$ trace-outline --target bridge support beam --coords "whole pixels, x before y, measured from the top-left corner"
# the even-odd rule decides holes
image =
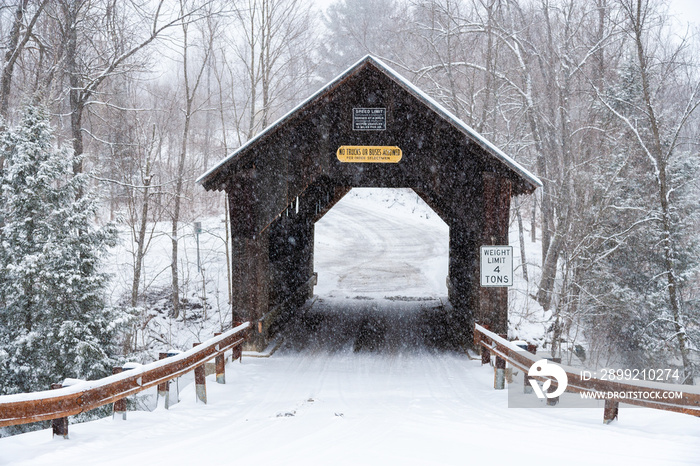
[[[479,231],[467,222],[461,219],[450,224],[449,237],[449,252],[448,275],[449,279],[448,292],[448,298],[455,312],[456,321],[455,323],[458,328],[458,343],[464,343],[469,341],[476,317],[474,310],[478,308],[478,276],[473,275],[478,268]]]
[[[257,237],[252,239],[239,237],[232,239],[232,307],[235,320],[248,320],[256,322],[269,311],[269,269],[268,240],[267,233],[263,232]],[[253,331],[247,345],[251,350],[262,351],[266,344],[263,338],[257,331]]]
[[[512,188],[510,179],[489,172],[484,172],[482,177],[483,193],[483,220],[481,245],[509,245],[508,233],[510,209],[510,201],[512,193]],[[481,287],[476,283],[479,293],[479,301],[477,321],[483,325],[488,325],[491,330],[499,334],[508,334],[508,287]],[[480,270],[478,260],[473,272],[475,277],[480,281]]]

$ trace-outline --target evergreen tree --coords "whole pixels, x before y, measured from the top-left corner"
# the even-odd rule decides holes
[[[2,177],[0,214],[4,220],[0,236],[0,394],[35,391],[48,388],[51,383],[70,377],[93,379],[107,375],[116,347],[115,335],[119,328],[119,317],[115,311],[105,307],[103,291],[107,276],[100,271],[100,259],[116,238],[113,227],[96,228],[93,222],[97,207],[94,196],[78,194],[87,192],[86,175],[73,176],[73,167],[76,161],[71,151],[55,147],[47,112],[39,106],[27,106],[19,127],[4,130],[0,137],[0,150],[5,161]]]

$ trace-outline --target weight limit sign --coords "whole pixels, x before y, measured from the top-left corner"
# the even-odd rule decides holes
[[[481,287],[501,287],[513,285],[513,246],[480,246],[481,280]]]

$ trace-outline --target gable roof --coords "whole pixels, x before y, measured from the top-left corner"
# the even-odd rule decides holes
[[[431,109],[438,115],[496,159],[508,167],[531,185],[533,190],[543,185],[540,179],[502,151],[475,130],[458,118],[443,106],[379,59],[371,55],[367,55],[280,118],[223,159],[199,177],[196,182],[201,184],[207,189],[222,189],[213,180],[222,169],[258,142],[264,139],[290,119],[298,112],[329,94],[349,77],[359,73],[363,69],[368,66],[372,66],[379,70],[406,91]]]

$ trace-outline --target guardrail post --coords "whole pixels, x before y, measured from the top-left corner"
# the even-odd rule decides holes
[[[126,410],[127,412],[126,399],[124,398],[118,400],[113,403],[113,417],[121,415],[122,419],[126,420],[127,417]],[[112,374],[117,374],[121,373],[124,369],[121,367],[113,367]]]
[[[482,345],[481,350],[481,365],[490,364],[490,357],[491,357],[489,349]]]
[[[158,398],[162,398],[164,401],[164,408],[169,410],[169,397],[170,393],[169,389],[170,381],[166,381],[158,385],[157,392]],[[159,361],[168,357],[168,352],[160,352],[159,355]]]
[[[197,399],[201,401],[206,404],[207,403],[206,386],[205,372],[204,365],[200,364],[199,366],[195,367],[194,372],[195,383],[195,387]],[[194,343],[193,346],[194,348],[202,343]]]
[[[619,402],[611,399],[606,399],[604,407],[604,417],[603,424],[609,424],[614,420],[618,418]]]
[[[476,328],[476,324],[475,323],[474,336],[474,343],[477,347],[481,346],[481,365],[490,364],[490,353],[489,349],[482,345],[482,340],[481,335]],[[484,328],[488,330],[490,328],[486,325],[483,325]]]
[[[500,390],[505,388],[505,380],[506,364],[506,360],[497,355],[496,354],[496,358],[494,372],[494,389]],[[508,335],[498,335],[502,338],[506,339]]]
[[[533,394],[533,388],[530,383],[531,378],[528,374],[528,370],[523,372],[524,378],[523,385],[524,389],[523,390],[524,394]],[[537,346],[533,344],[528,343],[527,347],[527,351],[532,354],[536,354],[536,350]]]
[[[64,439],[68,439],[68,425],[69,425],[67,416],[62,418],[52,419],[52,428],[53,436],[59,435],[63,437]],[[63,388],[61,383],[55,383],[50,386],[51,390]]]
[[[559,402],[559,397],[555,397],[553,398],[547,398],[546,401],[546,405],[550,406],[554,406],[558,404]],[[561,362],[561,357],[554,357],[550,358],[547,358],[552,362],[560,364]]]
[[[215,358],[215,362],[216,382],[221,384],[225,384],[225,359],[224,352],[220,352]],[[221,335],[221,332],[214,333],[214,337]]]
[[[494,373],[494,389],[500,390],[505,388],[505,375],[506,361],[497,355],[496,358]]]

